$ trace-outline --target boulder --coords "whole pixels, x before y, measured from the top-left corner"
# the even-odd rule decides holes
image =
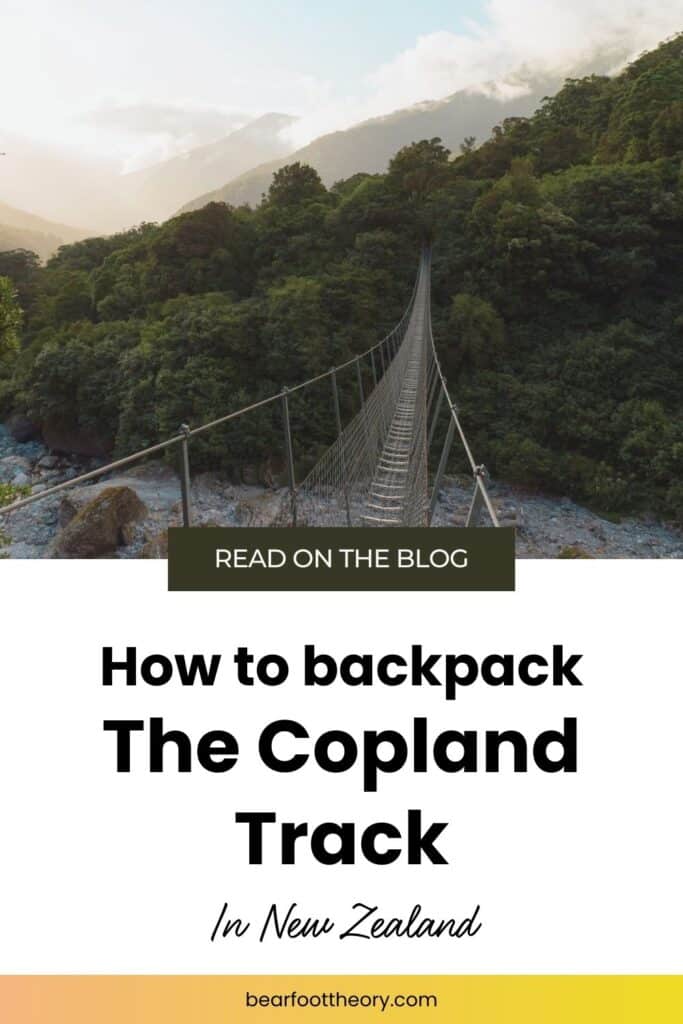
[[[44,442],[51,451],[66,454],[73,454],[88,457],[106,458],[111,454],[112,445],[105,440],[83,430],[76,426],[64,422],[55,417],[48,417],[42,425],[42,434]]]
[[[61,499],[58,512],[58,523],[61,528],[66,527],[85,506],[94,499],[76,490],[67,490]]]
[[[41,440],[41,430],[39,425],[23,414],[16,413],[12,415],[7,423],[7,428],[16,442],[23,443]]]
[[[132,489],[144,504],[150,516],[163,516],[164,523],[174,514],[180,498],[180,486],[177,476],[170,467],[156,463],[128,469],[123,473],[98,482],[78,485],[65,491],[60,502],[59,513],[59,525],[65,527],[85,505],[92,501],[108,488],[121,487]],[[82,466],[83,471],[90,467]],[[68,479],[68,472],[64,477]]]
[[[127,527],[147,516],[147,509],[133,489],[126,487],[108,487],[82,508],[76,514],[60,532],[55,540],[53,552],[55,557],[83,558],[113,555],[128,535]]]

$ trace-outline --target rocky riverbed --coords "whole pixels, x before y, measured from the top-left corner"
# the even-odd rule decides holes
[[[77,557],[80,553],[73,523],[84,509],[106,503],[113,488],[120,498],[128,493],[129,501],[119,501],[118,514],[125,508],[126,522],[108,519],[106,524],[116,539],[109,546],[101,543],[100,557],[159,557],[165,555],[165,530],[181,522],[180,485],[174,470],[162,462],[153,462],[126,470],[95,483],[80,485],[0,519],[4,542],[0,555],[13,558]],[[647,519],[630,519],[619,522],[610,521],[570,501],[534,494],[491,482],[491,496],[503,524],[516,526],[518,556],[525,558],[683,558],[683,533],[675,528]],[[199,474],[192,482],[193,521],[198,525],[266,526],[276,517],[285,496],[283,492],[256,486],[236,485],[214,474]],[[10,483],[37,493],[63,480],[69,480],[98,466],[96,460],[77,460],[54,454],[38,441],[18,443],[4,427],[0,426],[0,483]],[[472,487],[468,479],[446,478],[437,509],[434,525],[462,525],[466,518]]]
[[[566,498],[549,497],[489,480],[489,491],[502,525],[513,526],[517,529],[517,554],[519,558],[670,559],[683,557],[683,530],[646,518],[628,518],[618,521],[609,520]],[[473,487],[469,480],[449,478],[442,490],[434,521],[434,526],[465,522]]]

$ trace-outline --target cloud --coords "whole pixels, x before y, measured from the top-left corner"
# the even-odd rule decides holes
[[[133,134],[168,134],[175,137],[183,137],[190,131],[207,140],[236,129],[245,124],[249,119],[245,114],[229,113],[216,109],[200,109],[152,103],[131,103],[125,104],[108,102],[101,105],[97,110],[88,112],[82,116],[82,120],[96,123],[104,127],[123,130]]]
[[[435,98],[491,80],[499,81],[521,69],[533,74],[566,74],[597,57],[617,65],[683,28],[683,0],[524,0],[490,0],[486,5],[487,21],[481,25],[472,24],[467,35],[443,32],[421,37],[413,47],[379,69],[371,78],[375,101],[405,103],[427,98]]]
[[[338,66],[330,66],[329,81],[324,66],[307,60],[294,24],[281,52],[262,50],[245,28],[226,39],[222,15],[202,20],[192,8],[177,2],[119,0],[116,19],[102,19],[97,5],[75,0],[0,1],[3,5],[3,39],[10,40],[0,61],[0,90],[14,100],[3,109],[3,130],[35,136],[82,154],[96,154],[130,171],[169,158],[221,137],[236,127],[237,110],[253,117],[275,109],[302,117],[285,140],[296,148],[321,135],[422,101],[441,99],[461,89],[486,90],[504,100],[528,89],[528,78],[584,73],[587,68],[614,69],[624,61],[683,28],[683,0],[482,0],[480,20],[463,23],[460,0],[449,0],[453,17],[443,16],[440,31],[427,34],[361,79],[350,76],[341,82]],[[321,15],[318,31],[325,32],[325,19]]]
[[[561,77],[584,71],[594,61],[604,70],[617,70],[629,59],[683,29],[683,0],[490,0],[484,6],[485,16],[481,22],[470,21],[464,32],[441,31],[422,36],[413,45],[367,77],[364,94],[353,101],[335,104],[322,102],[290,130],[296,142],[301,146],[323,131],[348,127],[359,120],[379,115],[426,100],[440,99],[462,89],[485,90],[505,100],[525,90],[525,79],[551,75]]]
[[[111,146],[118,147],[125,156],[125,170],[133,170],[167,159],[218,139],[242,127],[252,119],[249,115],[212,108],[205,108],[149,102],[126,102],[106,99],[96,108],[80,115],[77,120],[85,127],[107,135]]]

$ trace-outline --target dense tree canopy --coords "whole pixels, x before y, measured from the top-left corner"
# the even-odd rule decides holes
[[[683,296],[683,37],[639,59],[620,76],[571,80],[530,119],[508,119],[479,147],[469,138],[454,157],[435,139],[419,141],[396,154],[386,175],[358,175],[327,190],[313,168],[295,164],[279,171],[257,210],[212,204],[159,226],[146,224],[125,233],[65,247],[42,269],[28,253],[0,254],[0,299],[0,415],[20,410],[39,420],[56,414],[122,452],[170,434],[182,422],[199,423],[340,363],[378,340],[399,318],[410,293],[420,247],[426,239],[434,243],[434,324],[447,374],[478,455],[494,473],[521,484],[569,494],[606,511],[648,510],[683,520],[683,399],[682,390]],[[229,469],[280,449],[278,411],[267,410],[215,435],[206,435],[193,458],[206,467]],[[300,458],[313,458],[330,434],[329,393],[312,393],[294,409]],[[15,291],[24,312],[20,330]]]
[[[18,304],[16,292],[12,281],[6,277],[0,277],[0,402],[11,398],[12,390],[10,382],[13,368],[19,355],[19,332],[22,320],[22,313]]]

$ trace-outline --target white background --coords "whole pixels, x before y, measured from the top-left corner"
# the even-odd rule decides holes
[[[221,595],[167,594],[164,563],[0,563],[3,635],[0,650],[0,973],[31,973],[677,973],[683,969],[681,862],[681,564],[632,562],[519,563],[516,595]],[[572,715],[579,718],[580,772],[572,775],[455,775],[402,773],[382,778],[378,795],[363,795],[360,771],[330,776],[312,765],[296,775],[274,775],[259,763],[255,742],[262,727],[281,716],[300,720],[314,736],[328,728],[409,730],[412,717],[428,715],[432,730],[520,728],[532,736]],[[405,652],[417,642],[438,653],[545,653],[557,642],[582,655],[583,689],[472,687],[448,705],[437,688],[304,689],[296,670],[305,642],[335,654]],[[297,867],[281,867],[276,845],[267,846],[267,866],[248,866],[245,828],[234,824],[235,811],[272,810],[291,821],[393,820],[401,826],[408,808],[423,808],[425,819],[452,822],[441,846],[451,866],[322,867],[305,854]],[[436,917],[467,914],[479,902],[484,928],[475,940],[340,942],[334,937],[311,942],[208,941],[216,917],[225,899],[236,914],[258,921],[272,901],[346,921],[354,900],[378,902],[386,914],[407,913],[417,901]],[[209,729],[228,729],[240,739],[240,764],[227,775],[115,773],[114,736],[102,733],[103,719],[156,716],[196,736]],[[138,646],[139,654],[224,653],[220,682],[212,689],[101,687],[100,665],[102,646]],[[230,657],[239,644],[289,657],[292,679],[279,689],[241,688],[234,679]]]

